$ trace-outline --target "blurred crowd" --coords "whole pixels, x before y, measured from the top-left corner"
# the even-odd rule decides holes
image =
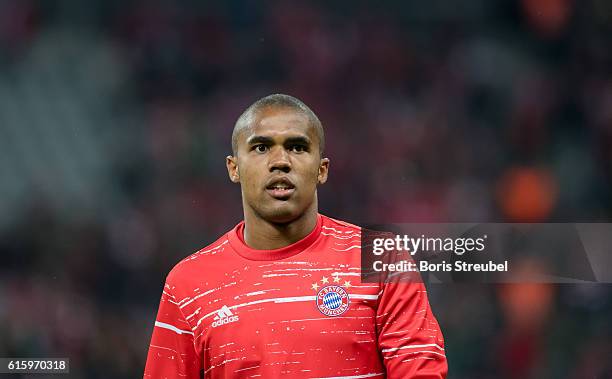
[[[0,357],[71,357],[71,378],[132,378],[141,376],[164,277],[176,261],[213,241],[241,220],[240,188],[229,182],[224,164],[234,121],[249,104],[267,94],[281,92],[299,97],[317,113],[325,128],[331,169],[329,182],[319,190],[320,209],[324,214],[359,224],[402,222],[611,222],[612,208],[612,3],[605,0],[517,0],[351,2],[161,1],[64,1],[0,0]],[[451,378],[612,378],[612,287],[606,284],[538,285],[431,284],[429,296],[446,338]]]

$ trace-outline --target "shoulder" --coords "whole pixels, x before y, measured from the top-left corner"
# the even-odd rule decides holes
[[[322,233],[331,233],[351,235],[360,235],[362,228],[358,226],[348,222],[336,219],[323,215],[321,215],[323,220],[322,223]]]
[[[326,228],[335,227],[347,230],[357,231],[361,231],[361,227],[358,226],[351,223],[323,215],[321,215],[323,220],[323,227]]]
[[[218,255],[223,253],[228,246],[228,235],[230,232],[224,234],[214,242],[179,261],[169,272],[166,281],[169,285],[176,286],[184,283],[191,278],[201,275],[203,269],[205,269],[210,260],[216,258]]]

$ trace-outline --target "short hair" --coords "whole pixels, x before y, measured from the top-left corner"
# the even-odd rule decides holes
[[[304,103],[300,100],[292,96],[284,94],[271,94],[256,101],[247,108],[241,115],[236,122],[232,134],[232,151],[235,156],[237,152],[238,136],[246,127],[251,127],[258,112],[266,108],[272,107],[279,108],[287,108],[303,114],[308,118],[310,125],[314,127],[319,141],[319,150],[322,157],[325,144],[325,139],[323,127],[319,119],[313,111]]]

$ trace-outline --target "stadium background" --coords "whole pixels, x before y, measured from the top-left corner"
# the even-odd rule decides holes
[[[358,223],[405,222],[610,222],[612,211],[612,3],[605,0],[492,0],[404,2],[283,2],[229,1],[212,3],[196,1],[63,1],[1,0],[0,11],[0,357],[70,356],[73,378],[140,378],[164,277],[175,262],[208,243],[241,220],[240,191],[228,181],[223,161],[230,149],[229,133],[238,114],[255,99],[275,91],[296,95],[312,107],[325,125],[332,164],[329,183],[320,189],[320,205],[324,214]],[[506,285],[432,285],[430,299],[446,338],[451,378],[612,378],[612,293],[610,285]]]

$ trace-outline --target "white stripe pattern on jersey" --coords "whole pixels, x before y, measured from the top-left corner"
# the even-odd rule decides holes
[[[155,326],[173,331],[178,334],[189,334],[193,335],[194,333],[190,331],[180,329],[170,324],[164,323],[159,321],[155,321]]]

